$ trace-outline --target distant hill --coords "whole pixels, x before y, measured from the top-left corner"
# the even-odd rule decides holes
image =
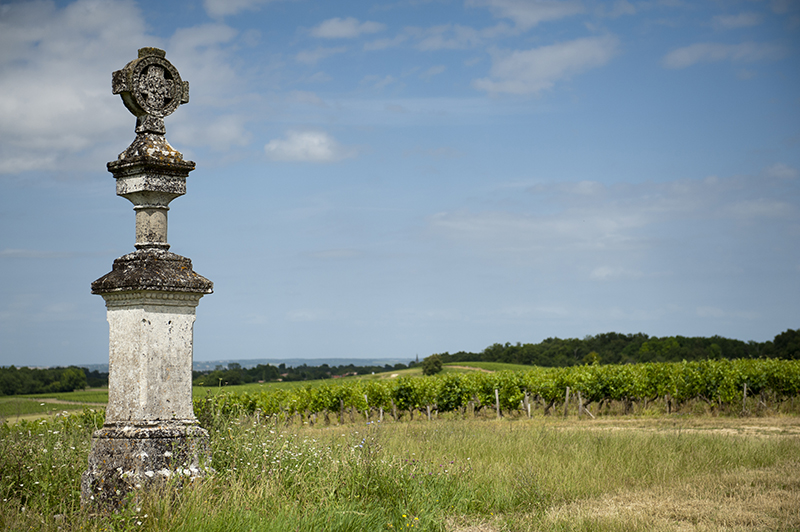
[[[304,365],[314,367],[326,364],[330,366],[346,366],[351,364],[355,366],[383,366],[388,364],[393,366],[398,363],[408,364],[409,360],[391,359],[370,359],[348,358],[325,358],[305,359],[301,358],[283,359],[232,359],[205,361],[194,360],[193,370],[198,371],[214,370],[218,365],[227,368],[230,363],[238,363],[243,368],[247,369],[255,367],[259,364],[277,366],[283,363],[288,367],[298,367]],[[108,363],[105,364],[78,364],[77,366],[93,371],[108,373]]]
[[[330,366],[345,366],[349,365],[360,366],[383,366],[387,364],[392,365],[402,362],[407,364],[409,360],[391,359],[370,359],[348,358],[320,358],[310,359],[295,358],[291,359],[239,359],[200,361],[195,360],[193,364],[194,371],[214,370],[219,364],[225,368],[231,363],[236,363],[240,364],[242,368],[252,368],[258,366],[259,364],[277,366],[284,364],[288,367],[298,367],[304,365],[312,367],[317,367],[326,364]]]

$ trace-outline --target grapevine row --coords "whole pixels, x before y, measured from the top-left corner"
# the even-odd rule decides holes
[[[195,400],[195,412],[202,421],[218,415],[239,415],[259,413],[265,416],[282,416],[337,415],[346,408],[368,413],[372,409],[395,413],[399,411],[432,410],[442,412],[463,410],[469,405],[477,409],[496,406],[505,411],[521,409],[523,404],[530,401],[540,401],[547,413],[553,405],[564,401],[568,389],[574,394],[579,394],[584,405],[622,400],[626,405],[636,402],[663,399],[678,408],[689,401],[700,399],[719,406],[742,404],[743,393],[762,396],[768,393],[775,401],[800,395],[800,360],[740,359],[674,363],[651,363],[620,365],[592,365],[561,368],[533,368],[527,371],[503,371],[492,373],[449,373],[425,377],[403,377],[391,380],[356,380],[343,383],[308,386],[290,390],[281,389],[256,393],[224,393]]]

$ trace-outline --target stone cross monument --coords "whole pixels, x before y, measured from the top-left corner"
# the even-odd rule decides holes
[[[197,424],[192,403],[193,328],[196,307],[201,297],[212,292],[213,282],[193,272],[191,260],[168,251],[167,234],[167,215],[170,201],[186,193],[186,178],[196,163],[187,160],[166,141],[164,119],[189,99],[189,86],[165,57],[165,52],[155,48],[139,49],[138,58],[112,74],[113,94],[120,94],[125,105],[136,117],[136,139],[107,167],[116,179],[116,192],[134,204],[136,235],[135,251],[115,260],[111,272],[92,283],[92,293],[101,295],[105,300],[110,333],[109,350],[109,397],[104,426],[93,434],[88,470],[82,476],[82,502],[108,508],[116,508],[128,492],[167,478],[191,479],[205,474],[209,458],[208,433]]]

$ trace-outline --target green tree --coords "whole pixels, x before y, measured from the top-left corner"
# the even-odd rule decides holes
[[[77,389],[84,389],[87,385],[87,381],[85,373],[80,369],[76,367],[68,367],[62,374],[60,382],[61,391],[73,391]]]
[[[422,363],[422,367],[423,375],[433,375],[442,371],[443,366],[442,361],[440,355],[434,354],[425,358]]]
[[[774,345],[777,357],[787,359],[800,359],[800,329],[796,330],[788,329],[788,330],[776,336],[774,340]]]

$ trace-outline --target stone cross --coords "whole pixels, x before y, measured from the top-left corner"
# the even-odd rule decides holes
[[[165,137],[164,119],[189,100],[189,85],[165,57],[165,52],[155,48],[141,48],[138,57],[112,75],[112,92],[121,96],[124,104],[136,117],[136,137],[130,146],[106,166],[116,179],[116,193],[133,203],[136,219],[136,251],[114,260],[112,271],[92,283],[92,293],[101,295],[105,300],[109,325],[109,397],[104,426],[93,434],[88,470],[81,477],[82,502],[110,510],[118,507],[129,492],[171,478],[184,482],[207,474],[209,460],[208,433],[197,424],[192,405],[193,328],[196,307],[201,297],[212,292],[214,283],[193,272],[191,260],[170,252],[167,240],[167,215],[170,201],[186,193],[186,178],[196,165],[170,146]]]

